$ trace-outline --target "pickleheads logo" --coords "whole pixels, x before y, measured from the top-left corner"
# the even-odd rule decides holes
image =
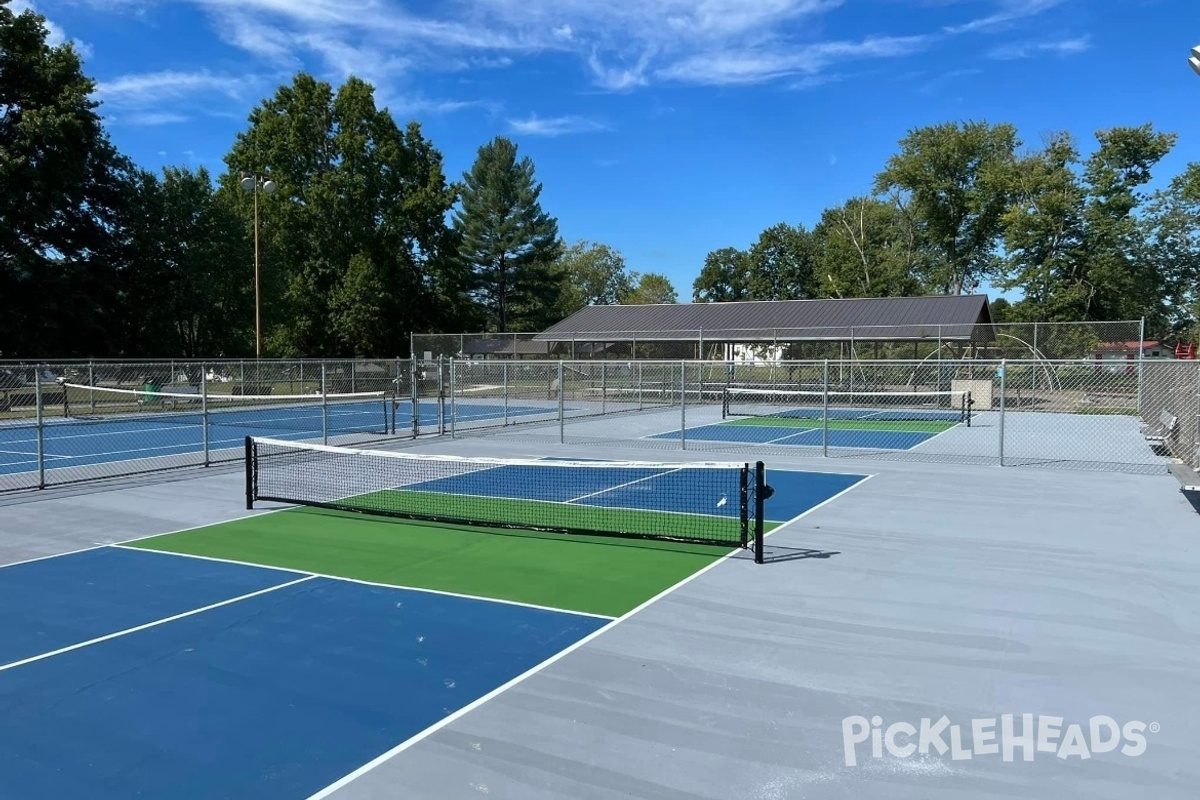
[[[1122,756],[1133,757],[1142,755],[1147,747],[1146,733],[1158,733],[1159,724],[1128,721],[1122,725],[1110,716],[1093,716],[1085,723],[1066,723],[1063,717],[1027,714],[1018,717],[1008,714],[1000,717],[973,719],[965,726],[954,724],[944,715],[935,721],[923,717],[917,725],[901,721],[885,725],[882,717],[851,716],[842,720],[843,746],[846,766],[856,766],[860,757],[859,746],[873,758],[883,758],[885,752],[892,757],[903,759],[917,754],[926,756],[932,752],[959,761],[981,756],[1000,755],[1005,762],[1014,761],[1018,750],[1023,761],[1033,761],[1037,753],[1051,754],[1060,759],[1090,759],[1093,755],[1118,751]],[[970,732],[970,742],[964,738],[964,732]]]

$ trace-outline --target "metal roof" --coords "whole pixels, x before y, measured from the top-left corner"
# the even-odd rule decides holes
[[[844,340],[907,341],[926,339],[994,341],[988,298],[984,295],[798,300],[642,305],[590,305],[534,337],[542,341],[683,341],[744,342]]]

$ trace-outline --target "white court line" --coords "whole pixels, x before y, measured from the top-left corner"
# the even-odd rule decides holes
[[[762,442],[761,444],[772,444],[782,442],[788,439],[816,432],[823,432],[823,428],[813,428],[804,428],[784,436]],[[770,428],[774,426],[766,426]]]
[[[278,567],[245,561],[170,551],[141,546],[135,547],[120,543],[107,545],[108,548],[139,552],[151,552],[157,554],[265,569],[298,572],[314,577],[375,587],[410,591],[520,607],[579,616],[585,616],[608,620],[615,619],[610,615],[606,615],[510,600],[486,597],[435,589],[398,584],[392,584],[308,571],[286,567]]]
[[[322,800],[402,752],[423,740],[470,712],[555,663],[567,655],[577,650],[664,597],[672,593],[726,561],[742,549],[738,548],[727,553],[706,566],[652,597],[641,604],[538,664],[402,742],[331,784],[309,796],[306,800]],[[866,482],[869,476],[764,534],[764,538],[788,526]]]
[[[7,563],[0,564],[0,570],[21,565],[103,549],[115,544],[125,544],[155,537],[188,532],[243,519],[277,513],[291,509],[294,506],[282,506],[284,507],[263,510],[251,514],[189,526],[179,529],[157,533],[149,534],[115,542],[99,542],[88,546],[53,554],[39,556]],[[277,569],[259,565],[255,565],[265,569]]]
[[[658,478],[681,470],[685,467],[681,466],[669,470],[663,471],[626,482],[564,501],[561,501],[567,504],[575,503],[585,499],[628,487],[642,482]],[[657,511],[657,509],[646,509],[644,510]]]
[[[0,666],[0,672],[53,657],[59,655],[171,622],[264,594],[295,585],[302,582],[313,580],[316,575],[305,575],[305,576],[285,583],[269,587],[192,610],[81,642],[52,651],[5,664]]]

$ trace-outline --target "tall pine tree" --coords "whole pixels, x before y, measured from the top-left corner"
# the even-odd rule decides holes
[[[499,332],[542,329],[555,321],[556,302],[561,290],[561,272],[553,267],[564,246],[558,236],[557,221],[542,210],[539,201],[542,185],[535,180],[533,163],[527,156],[519,160],[516,144],[502,136],[480,147],[473,168],[465,174],[461,209],[454,214],[454,225],[461,238],[460,255],[474,274],[476,296],[488,315],[488,325]]]

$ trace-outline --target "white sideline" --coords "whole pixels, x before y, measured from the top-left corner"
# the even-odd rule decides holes
[[[307,575],[291,581],[262,589],[178,614],[74,644],[41,654],[5,664],[0,666],[0,672],[32,663],[123,636],[212,610],[224,606],[314,579],[316,575]]]

